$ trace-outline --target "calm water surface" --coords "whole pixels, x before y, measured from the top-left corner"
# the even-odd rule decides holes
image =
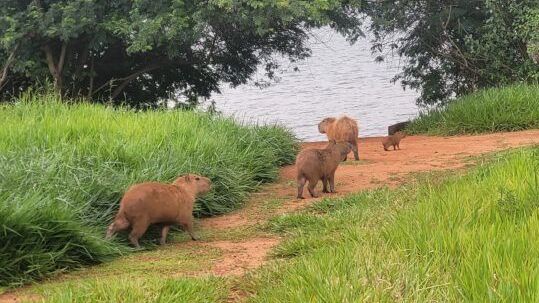
[[[418,109],[415,103],[416,92],[402,89],[399,83],[393,84],[389,82],[399,69],[399,58],[394,58],[392,62],[376,63],[370,51],[370,45],[367,39],[362,39],[352,46],[341,36],[328,29],[316,31],[310,40],[313,56],[297,64],[299,71],[293,71],[293,66],[286,68],[290,64],[284,63],[285,69],[278,73],[279,81],[266,88],[261,89],[250,83],[236,88],[222,87],[222,95],[217,95],[212,98],[216,103],[217,109],[228,115],[232,115],[240,120],[254,122],[279,123],[293,130],[301,140],[322,140],[326,138],[317,132],[317,123],[325,117],[345,114],[357,119],[360,125],[360,137],[386,135],[388,125],[409,119],[417,115]]]

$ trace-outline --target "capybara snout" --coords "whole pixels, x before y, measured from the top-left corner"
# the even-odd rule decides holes
[[[154,182],[150,182],[133,185],[125,193],[120,203],[120,208],[113,223],[108,227],[106,236],[109,238],[119,231],[131,227],[131,231],[129,235],[129,240],[134,246],[139,247],[138,241],[151,224],[162,224],[161,238],[160,243],[164,244],[171,225],[176,224],[180,225],[190,235],[193,240],[198,240],[193,231],[193,217],[192,215],[195,199],[211,190],[211,182],[208,178],[193,174],[189,174],[177,178],[172,184],[165,184]]]

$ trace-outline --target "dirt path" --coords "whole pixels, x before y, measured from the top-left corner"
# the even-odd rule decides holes
[[[414,136],[403,139],[401,146],[402,150],[384,152],[379,138],[369,138],[361,139],[359,145],[360,161],[348,161],[339,167],[336,174],[336,186],[337,194],[322,194],[321,197],[336,196],[382,186],[394,186],[406,182],[410,173],[462,168],[468,164],[471,157],[499,150],[535,144],[539,144],[539,130],[474,136],[440,137]],[[276,214],[295,211],[312,203],[318,199],[295,200],[296,189],[294,165],[282,168],[279,180],[275,183],[263,187],[241,210],[222,216],[200,220],[197,228],[203,235],[203,241],[196,242],[186,241],[169,245],[149,253],[158,256],[168,252],[177,253],[179,249],[190,249],[196,255],[213,250],[219,251],[218,256],[211,256],[206,265],[189,271],[180,270],[171,272],[169,276],[194,275],[240,276],[247,271],[259,267],[267,258],[268,253],[280,240],[274,236],[265,234],[256,228]],[[0,295],[0,302],[18,302],[17,297],[12,294]],[[302,148],[324,147],[326,142],[304,143]],[[132,262],[136,262],[147,256],[134,257]],[[320,192],[320,183],[316,191]]]
[[[539,130],[472,136],[438,137],[422,136],[413,136],[402,139],[401,150],[384,152],[379,138],[362,138],[359,143],[360,161],[348,161],[339,167],[336,173],[336,186],[337,194],[321,194],[321,184],[316,188],[321,198],[300,200],[296,200],[295,169],[293,165],[284,167],[277,183],[266,186],[242,209],[226,215],[206,219],[201,221],[201,227],[206,229],[223,230],[245,226],[261,224],[267,220],[268,215],[260,212],[260,195],[284,200],[281,206],[271,214],[291,212],[304,207],[324,197],[337,196],[383,186],[396,186],[407,181],[409,174],[430,171],[462,168],[468,164],[471,157],[491,152],[528,145],[539,144]],[[268,238],[267,245],[261,245],[260,239],[256,239],[258,246],[252,247],[244,244],[238,247],[245,247],[247,251],[237,252],[247,260],[255,259],[261,262],[250,262],[248,267],[241,267],[244,263],[230,261],[236,258],[235,254],[224,254],[221,265],[213,273],[222,275],[227,272],[234,274],[242,274],[244,270],[259,267],[265,260],[258,257],[265,254],[279,242],[272,238]],[[303,143],[302,148],[321,148],[327,144],[326,142]],[[223,264],[229,264],[229,268],[224,268]],[[306,189],[304,197],[309,197]]]

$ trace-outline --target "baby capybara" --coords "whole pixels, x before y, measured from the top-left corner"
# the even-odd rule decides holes
[[[172,184],[165,184],[154,182],[142,183],[131,186],[124,195],[120,203],[120,208],[113,223],[108,228],[106,237],[110,238],[117,232],[132,227],[131,231],[129,235],[129,240],[135,247],[139,247],[138,240],[146,231],[150,224],[162,224],[160,244],[165,244],[167,234],[171,225],[177,224],[187,231],[193,240],[197,240],[193,232],[193,206],[196,198],[201,195],[207,193],[211,187],[211,181],[207,178],[197,175],[189,174],[177,178]]]
[[[382,140],[382,143],[385,151],[388,151],[390,146],[393,146],[393,149],[400,149],[399,145],[402,138],[406,137],[406,133],[404,132],[399,131],[392,135],[384,137]]]
[[[351,144],[354,155],[355,160],[359,160],[358,145],[358,125],[356,121],[346,116],[337,119],[333,117],[329,117],[322,120],[318,125],[319,133],[326,134],[329,141],[333,140],[337,142],[347,142]]]
[[[303,188],[307,181],[309,182],[308,189],[311,197],[316,198],[317,196],[314,190],[319,180],[322,180],[324,193],[330,192],[335,193],[334,182],[335,172],[340,162],[345,160],[347,155],[352,149],[351,144],[347,142],[336,143],[335,141],[330,141],[329,145],[324,149],[309,149],[301,151],[298,155],[296,160],[297,176],[298,190],[297,199],[303,199]],[[329,182],[330,189],[328,192],[327,184]]]

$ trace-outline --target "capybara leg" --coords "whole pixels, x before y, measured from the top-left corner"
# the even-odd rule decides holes
[[[336,191],[335,192],[334,179],[334,173],[332,174],[328,177],[330,186],[330,191],[331,193],[335,193]]]
[[[329,193],[328,188],[328,179],[325,175],[323,178],[322,176],[323,189],[322,193]]]
[[[352,148],[355,160],[357,161],[359,160],[359,156],[357,142],[356,142],[352,144]]]
[[[299,177],[297,181],[298,185],[298,189],[297,198],[300,199],[304,199],[303,195],[303,191],[305,183],[306,183],[306,179],[303,177]]]
[[[316,198],[318,197],[315,192],[315,187],[317,182],[313,182],[312,180],[309,180],[308,190],[311,196],[311,197]]]
[[[110,239],[113,235],[119,231],[127,229],[130,225],[126,218],[119,217],[121,218],[116,218],[113,223],[110,224],[107,230],[106,237],[106,239]]]
[[[396,145],[393,145],[394,150],[396,150]]]
[[[168,233],[170,229],[170,225],[164,225],[161,231],[161,234],[160,245],[165,245],[166,241],[166,238]]]
[[[146,231],[149,225],[149,223],[137,221],[139,222],[135,222],[132,226],[132,229],[128,237],[130,241],[136,248],[140,248],[139,242],[138,241]]]
[[[400,150],[400,145],[398,143],[397,146],[398,150]]]
[[[199,240],[199,237],[195,236],[193,229],[193,220],[191,219],[190,221],[182,225],[184,229],[190,236],[193,241],[195,241]]]

